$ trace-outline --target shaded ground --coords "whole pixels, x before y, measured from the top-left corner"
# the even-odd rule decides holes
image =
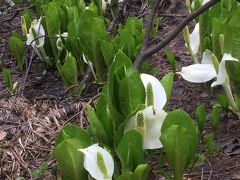
[[[24,177],[31,180],[33,170],[39,167],[42,163],[47,162],[48,166],[48,170],[42,179],[52,179],[51,176],[52,171],[56,170],[56,163],[53,159],[51,152],[54,146],[54,141],[57,134],[63,125],[70,122],[80,125],[86,122],[85,115],[86,104],[94,104],[99,90],[96,85],[89,84],[89,88],[81,98],[77,99],[71,97],[65,92],[67,88],[62,82],[57,73],[53,71],[49,71],[46,76],[42,76],[43,68],[34,57],[33,65],[28,76],[24,96],[12,95],[8,92],[3,81],[2,76],[0,76],[0,179],[14,179],[18,177]],[[195,168],[191,175],[191,179],[240,179],[240,126],[236,117],[232,115],[227,116],[222,116],[220,126],[217,132],[216,140],[220,147],[220,152],[212,157],[207,159],[203,164]],[[206,103],[208,112],[214,102],[214,96],[209,93],[209,86],[188,83],[177,76],[175,80],[174,87],[171,99],[167,107],[169,111],[179,108],[183,109],[193,116],[196,107],[201,103]],[[12,30],[16,30],[20,32],[20,11],[15,10],[22,7],[12,7],[7,14],[0,14],[0,51],[1,61],[0,66],[11,68],[14,80],[19,81],[20,85],[23,81],[25,72],[21,72],[16,68],[15,61],[10,55],[7,48],[7,40]],[[159,33],[160,38],[166,33],[172,30],[184,17],[187,13],[184,3],[185,1],[178,0],[172,1],[161,8],[162,22]],[[179,34],[179,36],[167,46],[173,51],[178,61],[178,71],[181,67],[193,63],[184,45],[182,34]],[[163,53],[161,52],[154,55],[152,59],[152,64],[161,68],[161,72],[155,76],[160,78],[165,74],[171,70]],[[154,158],[150,159],[153,169],[150,179],[160,179],[158,162],[157,160],[160,152],[156,151]],[[0,7],[1,13],[7,10],[1,0]],[[130,13],[139,16],[136,10]],[[163,169],[170,169],[166,164]],[[201,153],[205,152],[203,148],[200,148]],[[204,130],[208,132],[210,128]],[[29,60],[29,54],[26,59]],[[192,22],[189,26],[193,26]],[[25,3],[24,6],[29,6]]]

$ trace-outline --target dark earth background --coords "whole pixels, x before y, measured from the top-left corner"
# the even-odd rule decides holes
[[[80,98],[71,97],[57,72],[53,70],[43,76],[44,65],[35,57],[31,66],[23,97],[19,94],[14,95],[10,94],[5,85],[0,74],[0,180],[11,180],[21,176],[27,179],[53,179],[52,172],[57,171],[58,177],[57,165],[51,154],[54,144],[55,137],[59,131],[66,123],[83,124],[87,122],[85,115],[86,104],[95,104],[101,88],[95,84],[88,82],[86,90]],[[220,151],[212,157],[206,155],[206,160],[192,171],[188,179],[214,179],[219,180],[236,179],[240,179],[240,126],[239,119],[231,114],[221,116],[220,125],[216,132],[216,141],[220,147]],[[215,99],[214,95],[222,89],[220,88],[210,90],[209,85],[188,83],[176,75],[173,89],[172,96],[167,106],[168,111],[180,108],[186,111],[194,118],[194,111],[198,105],[205,102],[207,111],[210,112]],[[8,7],[4,0],[0,0],[0,69],[6,67],[11,69],[13,80],[18,81],[20,86],[25,76],[25,70],[21,72],[17,67],[14,58],[10,55],[7,44],[7,41],[13,30],[21,33],[20,17],[23,7],[28,7],[29,3],[25,3],[11,7]],[[158,34],[159,41],[165,34],[174,29],[183,19],[188,14],[184,0],[166,0],[159,9],[159,13],[162,18]],[[168,44],[168,48],[172,50],[178,62],[177,70],[179,71],[181,67],[192,64],[192,60],[185,46],[182,34],[179,34],[172,42]],[[155,75],[160,79],[166,74],[172,70],[163,52],[160,52],[153,55],[150,60],[150,64],[160,68],[160,73]],[[148,161],[152,166],[152,171],[149,179],[164,179],[161,175],[162,169],[170,172],[170,167],[165,163],[160,167],[158,163],[161,150],[156,150],[153,157]],[[144,6],[145,2],[135,1],[125,7],[128,16],[144,17],[147,13],[149,7]],[[33,178],[32,172],[44,163],[48,163],[48,169],[42,178]],[[199,153],[207,153],[201,141],[199,147]],[[27,50],[26,59],[28,62],[30,58],[31,50]],[[204,130],[204,133],[211,131],[211,127],[207,126]],[[194,21],[189,24],[191,30],[194,25]]]

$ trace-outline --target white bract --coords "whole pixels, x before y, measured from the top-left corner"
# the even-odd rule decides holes
[[[68,32],[64,32],[64,33],[56,35],[58,37],[56,42],[56,46],[59,51],[62,51],[64,46],[62,40],[63,37],[65,41],[68,37]]]
[[[15,5],[14,1],[10,0],[5,0],[5,2],[9,4],[11,7]]]
[[[161,134],[161,130],[162,124],[167,114],[163,109],[163,108],[167,101],[167,98],[166,93],[160,81],[153,76],[146,74],[141,74],[141,79],[143,83],[145,88],[146,96],[145,102],[146,108],[143,110],[136,113],[136,115],[132,116],[129,120],[126,126],[125,131],[132,129],[135,129],[139,131],[143,136],[143,149],[155,149],[163,147],[159,139]]]
[[[194,28],[194,29],[190,35],[189,38],[190,42],[190,46],[192,50],[193,53],[196,54],[197,54],[199,49],[200,43],[200,38],[199,27],[199,23],[197,23]]]
[[[45,36],[45,32],[43,26],[41,25],[42,17],[39,20],[35,19],[31,24],[31,26],[29,30],[29,33],[27,35],[27,40],[26,44],[28,45],[32,44],[31,45],[35,50],[36,46],[37,48],[42,47],[43,47],[45,39],[45,37],[41,37],[41,36]],[[39,37],[41,38],[38,38]]]
[[[232,57],[231,54],[224,54],[220,63],[219,66],[218,70],[215,70],[215,68],[212,61],[212,52],[208,50],[206,50],[203,54],[202,63],[200,64],[195,64],[185,67],[182,68],[181,72],[178,72],[183,78],[184,79],[190,82],[199,83],[203,83],[208,81],[216,77],[217,77],[216,81],[214,81],[211,85],[211,87],[213,87],[217,85],[226,85],[224,84],[228,83],[228,77],[225,66],[225,62],[228,61],[238,61],[237,59]]]
[[[224,54],[220,63],[217,70],[216,69],[213,64],[212,56],[212,52],[208,50],[206,50],[203,54],[202,64],[197,64],[191,65],[187,67],[183,67],[181,72],[178,72],[183,78],[184,79],[190,82],[199,83],[203,83],[208,81],[214,78],[216,78],[216,80],[211,84],[211,88],[212,87],[219,85],[223,85],[222,86],[231,105],[232,110],[237,113],[239,113],[239,109],[236,103],[231,90],[229,79],[226,69],[225,64],[226,61],[239,61],[235,58],[231,56],[233,55],[229,54]]]
[[[84,155],[84,168],[88,171],[91,176],[97,180],[111,180],[113,175],[114,169],[114,162],[110,153],[106,150],[102,148],[96,144],[95,144],[83,149],[79,149]]]
[[[44,61],[48,61],[49,59],[50,58],[46,55],[43,45],[44,47],[45,37],[45,32],[43,27],[41,23],[42,19],[42,16],[39,20],[35,19],[31,24],[31,26],[27,35],[27,40],[26,44],[29,45],[31,45],[40,59]]]
[[[102,0],[102,9],[105,13],[107,6],[108,3],[110,5],[111,4],[111,0]]]

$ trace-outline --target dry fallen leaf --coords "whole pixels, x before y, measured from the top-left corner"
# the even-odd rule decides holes
[[[6,137],[7,133],[5,131],[1,130],[0,131],[0,141],[4,139]]]

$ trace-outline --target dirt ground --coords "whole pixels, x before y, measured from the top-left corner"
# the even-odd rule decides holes
[[[94,104],[100,90],[96,84],[88,84],[88,88],[80,98],[71,97],[67,91],[67,87],[63,83],[56,71],[48,71],[46,75],[42,75],[45,67],[34,58],[28,75],[23,95],[19,94],[13,95],[9,93],[0,74],[0,180],[11,180],[20,177],[27,179],[38,179],[33,177],[33,171],[44,163],[48,163],[48,169],[45,173],[42,179],[53,179],[51,174],[56,171],[57,165],[51,154],[54,144],[55,137],[59,131],[66,123],[70,122],[78,125],[88,120],[85,117],[85,112],[86,104]],[[240,179],[240,123],[236,116],[231,114],[227,115],[222,115],[219,128],[216,133],[216,141],[220,146],[220,152],[211,157],[208,157],[203,163],[194,169],[189,178],[192,179],[210,179],[217,180]],[[24,81],[26,71],[20,71],[16,66],[15,59],[10,55],[7,45],[7,41],[12,31],[16,31],[21,32],[20,22],[20,18],[22,7],[29,7],[27,3],[9,8],[4,2],[4,0],[0,0],[0,68],[7,67],[11,69],[14,80],[19,82],[21,88]],[[168,111],[180,108],[193,115],[196,108],[200,103],[205,103],[208,113],[215,100],[214,93],[216,91],[211,92],[208,85],[188,83],[178,76],[175,79],[172,95],[167,107]],[[162,18],[161,25],[158,33],[159,39],[166,33],[170,31],[188,14],[183,0],[170,0],[158,11]],[[191,58],[184,44],[182,33],[167,46],[173,51],[178,63],[177,69],[192,63]],[[172,70],[166,59],[164,53],[160,52],[152,56],[151,64],[161,68],[160,72],[156,75],[159,79]],[[153,170],[149,179],[164,179],[160,174],[161,170],[158,165],[159,151],[156,151],[154,158],[149,160]],[[130,15],[141,16],[136,10],[130,10]],[[29,62],[31,50],[26,53],[26,60]],[[206,153],[204,148],[200,148],[200,153]],[[162,168],[166,170],[170,168],[165,164]],[[208,127],[203,131],[208,132],[212,129]],[[194,22],[190,22],[190,27],[193,27]],[[128,9],[133,8],[132,5],[128,5]]]

